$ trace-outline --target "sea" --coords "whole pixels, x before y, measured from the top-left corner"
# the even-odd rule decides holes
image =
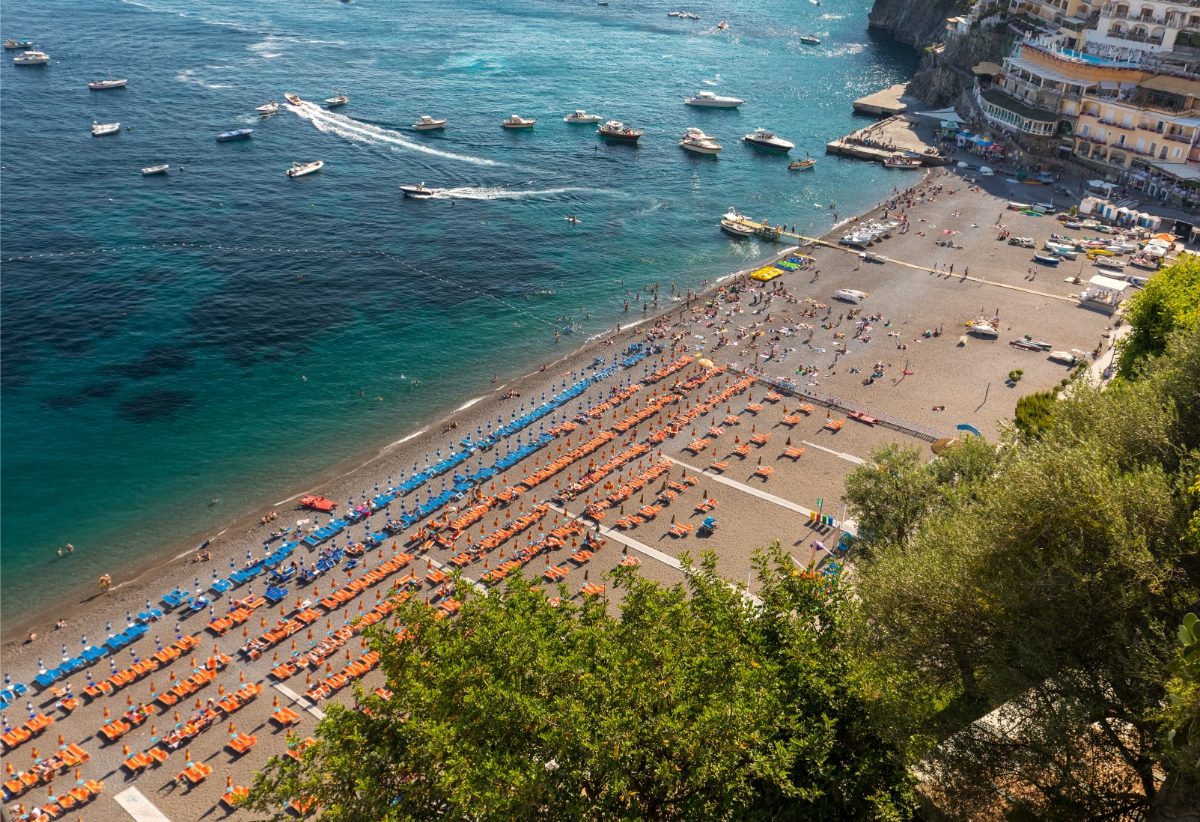
[[[48,608],[59,594],[134,565],[184,552],[237,517],[287,498],[332,466],[374,452],[487,391],[492,381],[527,372],[614,326],[639,319],[655,283],[663,300],[766,258],[775,246],[723,237],[717,222],[730,209],[814,233],[881,200],[898,180],[881,166],[824,156],[824,143],[868,122],[852,115],[851,100],[912,76],[916,54],[867,30],[868,0],[760,0],[754,3],[563,0],[204,0],[3,0],[3,36],[31,40],[52,59],[44,68],[15,67],[6,51],[0,69],[0,620]],[[758,126],[773,130],[818,160],[814,171],[787,172],[787,158],[754,150],[739,139]],[[638,146],[605,144],[592,127],[563,122],[577,108],[645,130]],[[718,159],[687,154],[677,141],[695,125],[725,146]],[[682,99],[703,89],[747,100],[737,111],[683,106]],[[261,118],[254,109],[287,92],[316,102]],[[444,191],[429,201],[404,200],[398,186],[419,181]],[[415,133],[410,126],[422,113],[449,119],[444,132]],[[291,163],[321,159],[323,171],[295,180],[285,174]],[[512,112],[538,120],[531,131],[505,131],[499,123]],[[127,77],[125,90],[90,92],[89,80]],[[218,143],[215,135],[238,127],[255,130],[245,141]],[[114,136],[92,137],[92,121],[122,124]],[[347,94],[349,105],[328,111],[320,100]],[[142,166],[170,163],[167,175],[142,176]],[[669,17],[676,7],[700,15],[697,21]]]

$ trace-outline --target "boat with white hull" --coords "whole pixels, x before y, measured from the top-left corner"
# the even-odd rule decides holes
[[[324,165],[324,160],[317,160],[306,163],[293,162],[292,166],[286,171],[287,175],[292,178],[302,177],[320,171]]]
[[[740,107],[745,101],[739,98],[728,96],[721,96],[709,91],[701,91],[683,100],[686,105],[697,107],[730,109]]]

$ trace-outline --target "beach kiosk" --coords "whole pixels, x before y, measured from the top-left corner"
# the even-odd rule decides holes
[[[1081,307],[1099,311],[1110,315],[1114,313],[1124,297],[1125,292],[1130,283],[1099,274],[1092,277],[1079,297]]]

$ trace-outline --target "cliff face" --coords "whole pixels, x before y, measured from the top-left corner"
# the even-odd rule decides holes
[[[945,32],[946,19],[956,14],[964,5],[962,0],[876,0],[868,16],[869,25],[887,32],[900,42],[921,49],[942,39]]]

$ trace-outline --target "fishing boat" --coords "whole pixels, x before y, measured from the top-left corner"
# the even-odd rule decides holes
[[[120,122],[104,124],[94,121],[91,128],[94,137],[119,133],[120,127]]]
[[[562,118],[564,122],[576,124],[586,124],[599,123],[603,119],[601,115],[589,113],[583,110],[576,110]]]
[[[998,329],[991,321],[980,319],[966,323],[968,333],[981,338],[988,339],[996,339],[999,335]]]
[[[746,101],[735,97],[721,96],[709,91],[700,91],[694,95],[684,99],[684,103],[689,106],[712,108],[737,108]]]
[[[755,232],[754,228],[743,221],[748,219],[734,211],[730,211],[724,215],[720,222],[720,228],[728,234],[737,238],[747,238],[753,236]]]
[[[793,161],[788,164],[788,170],[792,171],[799,170],[812,170],[815,166],[816,160],[811,158],[807,158],[799,160]]]
[[[1093,262],[1095,266],[1115,270],[1122,270],[1126,266],[1126,262],[1110,257],[1096,257]]]
[[[141,172],[143,176],[149,176],[161,174],[166,174],[170,168],[169,164],[162,164],[142,168]]]
[[[800,42],[807,44],[814,44],[812,45],[820,44],[821,40],[815,34],[805,34],[798,38]]]
[[[858,304],[869,297],[869,293],[854,289],[839,289],[832,294],[834,299],[854,304]]]
[[[1033,257],[1034,261],[1044,265],[1055,267],[1059,264],[1060,258],[1052,254],[1045,254],[1040,252],[1036,252]]]
[[[279,103],[275,101],[272,101],[267,104],[261,105],[255,108],[257,113],[263,116],[267,116],[275,114],[279,109]]]
[[[323,101],[328,108],[333,108],[343,106],[348,103],[348,96],[341,94],[330,98],[327,98]]]
[[[1027,335],[1022,338],[1010,341],[1010,346],[1024,350],[1035,351],[1047,351],[1051,348],[1051,344],[1046,342],[1034,340]]]
[[[4,48],[7,50],[13,50],[18,49],[27,50],[32,47],[32,41],[19,41],[11,38],[4,41]]]
[[[323,160],[318,160],[305,163],[293,162],[291,167],[285,173],[292,178],[296,178],[308,175],[316,172],[322,169],[324,165]]]
[[[757,128],[751,133],[746,135],[742,138],[744,142],[758,148],[785,153],[794,148],[794,144],[763,128]]]
[[[704,133],[700,128],[688,128],[679,144],[684,150],[694,153],[706,155],[716,155],[722,150],[722,146],[711,136]]]
[[[253,129],[247,128],[241,128],[225,132],[220,134],[215,138],[217,142],[227,142],[250,138],[253,133]]]
[[[49,62],[49,57],[46,53],[41,51],[31,50],[15,56],[13,60],[14,65],[21,66],[26,66],[43,65]]]
[[[284,96],[285,100],[291,105],[295,106],[299,106],[303,104],[303,100],[297,95],[292,93],[285,93]]]
[[[524,118],[514,113],[512,114],[501,123],[502,127],[508,129],[528,129],[533,128],[536,123],[536,118]]]
[[[110,71],[108,79],[90,81],[87,86],[91,90],[109,90],[125,88],[127,84],[127,79],[121,78],[112,78]]]
[[[429,115],[420,115],[419,120],[412,125],[413,130],[423,131],[444,129],[448,120],[444,118],[435,118]]]
[[[598,134],[602,137],[608,140],[633,144],[637,142],[644,132],[625,125],[621,121],[610,120],[598,127]]]
[[[883,163],[885,167],[894,169],[913,170],[918,169],[922,167],[922,162],[918,159],[902,153],[891,154]]]
[[[405,184],[400,186],[401,191],[405,197],[416,199],[426,199],[434,196],[438,191],[438,189],[427,188],[423,182],[416,184]]]

